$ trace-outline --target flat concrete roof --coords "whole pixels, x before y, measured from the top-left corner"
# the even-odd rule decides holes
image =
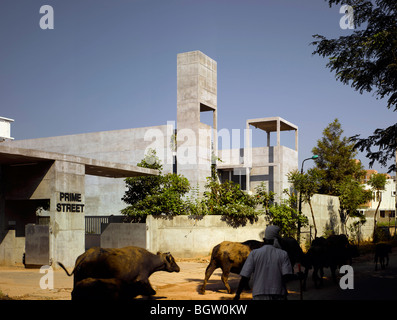
[[[89,158],[44,151],[32,149],[16,148],[8,146],[0,146],[0,164],[5,165],[23,165],[32,164],[40,162],[53,161],[65,161],[85,165],[85,174],[90,175],[115,178],[122,178],[138,176],[155,175],[159,174],[158,170],[143,168],[137,166],[93,159]]]
[[[14,122],[14,119],[7,118],[5,117],[1,117],[0,115],[0,120],[10,122]]]
[[[268,118],[263,118],[253,119],[247,120],[247,124],[251,125],[267,132],[276,132],[277,130],[277,122],[279,119],[280,123],[280,131],[283,131],[298,130],[297,126],[287,121],[280,117],[266,117]]]

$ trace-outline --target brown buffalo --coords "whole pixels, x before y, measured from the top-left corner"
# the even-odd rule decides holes
[[[222,268],[222,274],[221,278],[226,288],[228,293],[231,293],[232,291],[228,283],[228,279],[230,272],[239,274],[250,252],[263,246],[264,242],[253,240],[248,240],[244,242],[235,242],[225,241],[215,246],[212,251],[211,260],[205,271],[205,276],[203,284],[199,290],[199,294],[204,294],[206,285],[210,277],[216,268]],[[280,238],[279,242],[283,250],[287,252],[293,267],[296,262],[301,262],[304,255],[297,241],[293,238],[288,237],[286,238]]]
[[[156,255],[142,248],[132,246],[123,248],[101,248],[97,247],[91,248],[77,258],[74,269],[70,274],[63,265],[59,261],[58,263],[66,272],[70,277],[74,273],[74,288],[78,282],[88,278],[101,279],[117,279],[127,283],[139,282],[146,286],[146,291],[152,289],[148,279],[152,273],[157,271],[180,272],[179,267],[170,253],[158,253]]]
[[[249,240],[242,243],[236,242],[224,241],[217,245],[213,248],[211,256],[211,260],[205,271],[205,277],[204,282],[199,291],[201,295],[205,293],[205,287],[210,277],[216,268],[222,268],[222,274],[221,278],[226,288],[228,293],[231,293],[231,289],[228,283],[228,277],[230,272],[239,274],[243,265],[249,254],[253,249],[261,247],[264,243],[259,241],[253,240]]]

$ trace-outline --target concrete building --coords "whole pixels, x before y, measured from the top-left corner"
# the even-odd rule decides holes
[[[125,206],[121,199],[125,192],[124,177],[142,174],[156,174],[156,171],[146,171],[135,166],[150,149],[155,149],[162,162],[164,173],[176,172],[188,178],[192,186],[203,192],[206,178],[210,176],[212,166],[216,166],[221,180],[230,179],[239,183],[243,189],[252,193],[261,182],[267,183],[268,190],[276,192],[279,202],[284,188],[290,188],[285,173],[298,167],[298,127],[279,117],[246,120],[246,142],[243,148],[227,149],[218,150],[218,139],[225,139],[225,129],[218,131],[217,122],[217,63],[198,50],[177,55],[177,121],[156,126],[43,138],[3,142],[0,150],[1,178],[2,191],[0,201],[0,233],[7,235],[0,238],[0,262],[6,259],[9,243],[5,244],[5,237],[9,237],[9,231],[15,231],[14,237],[25,237],[25,225],[36,221],[36,209],[48,205],[50,220],[50,259],[62,261],[66,265],[72,265],[77,254],[84,250],[84,216],[103,216],[118,215]],[[268,139],[264,146],[253,148],[250,142],[250,127],[266,131]],[[295,149],[281,145],[280,131],[295,131]],[[212,112],[212,125],[204,124],[199,117],[204,112]],[[277,142],[275,146],[270,145],[270,133],[277,133]],[[83,204],[84,212],[63,212],[62,216],[58,210],[77,210]],[[21,171],[29,178],[26,182],[22,180]],[[66,231],[76,228],[71,234]],[[76,248],[69,251],[72,244]]]
[[[21,262],[25,253],[25,265],[49,265],[53,262],[60,261],[67,266],[73,266],[77,256],[84,252],[85,223],[84,219],[87,209],[87,200],[85,194],[85,176],[105,177],[110,180],[133,176],[158,174],[157,170],[142,168],[130,165],[75,156],[29,149],[25,149],[0,145],[0,264],[11,264],[17,262]],[[35,225],[40,223],[39,219],[41,210],[47,211],[50,220],[45,226]],[[106,197],[106,192],[97,195]]]
[[[13,140],[13,138],[11,136],[11,123],[15,121],[12,119],[1,117],[0,118],[0,142],[2,142],[8,140]]]
[[[245,145],[237,150],[229,149],[218,150],[218,136],[225,146],[224,140],[232,138],[229,129],[225,138],[225,129],[218,132],[217,127],[217,63],[199,51],[177,54],[177,122],[169,122],[158,126],[99,132],[25,140],[13,141],[7,145],[86,157],[94,159],[136,165],[150,148],[155,149],[164,166],[163,173],[176,171],[189,179],[191,186],[199,188],[201,194],[204,190],[206,179],[211,173],[211,166],[216,164],[221,180],[230,179],[241,184],[243,190],[255,192],[255,187],[263,181],[267,184],[268,190],[273,191],[281,198],[283,189],[290,188],[285,174],[290,170],[298,168],[298,127],[279,117],[272,117],[247,120],[246,124]],[[125,190],[124,180],[107,180],[106,178],[87,176],[85,180],[86,190],[86,215],[116,215],[126,205],[120,200]],[[252,127],[265,131],[268,135],[263,147],[252,148],[250,141],[250,131]],[[292,149],[282,145],[280,139],[280,131],[295,131],[295,148]],[[200,115],[204,112],[213,112],[213,126],[201,122]],[[277,145],[270,146],[270,133],[277,133]],[[173,139],[176,139],[176,150],[173,145]]]
[[[221,181],[230,180],[240,184],[242,188],[253,193],[256,187],[264,182],[268,190],[276,193],[276,202],[284,198],[283,190],[291,188],[286,175],[290,171],[298,168],[298,127],[291,123],[279,117],[270,117],[268,118],[251,119],[246,121],[245,144],[244,148],[239,149],[219,150],[219,158],[223,161],[217,166]],[[265,146],[261,147],[252,147],[251,138],[251,126],[266,132],[267,138]],[[295,148],[292,149],[282,145],[280,135],[281,131],[295,131]],[[276,145],[271,146],[270,141],[270,136],[272,132],[276,132]]]
[[[396,216],[395,212],[396,204],[396,178],[389,175],[385,175],[387,176],[385,190],[380,192],[380,197],[374,191],[372,200],[367,203],[362,210],[365,215],[367,219],[373,219],[376,209],[379,205],[377,217],[377,222],[380,223],[390,224],[392,226],[396,226]],[[372,174],[376,174],[378,172],[375,170],[367,170],[367,174],[364,178],[364,187],[369,190],[372,188],[366,183],[370,178]]]

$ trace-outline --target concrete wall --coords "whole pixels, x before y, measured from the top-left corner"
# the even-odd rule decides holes
[[[25,237],[15,237],[15,230],[7,230],[9,231],[0,232],[0,265],[13,265],[16,263],[23,263],[23,254],[25,251]]]
[[[264,216],[260,216],[257,221],[252,223],[248,221],[244,226],[234,227],[221,216],[209,215],[203,216],[147,217],[146,224],[112,223],[107,227],[101,236],[101,247],[120,247],[132,245],[143,247],[154,253],[158,251],[170,252],[175,256],[181,258],[187,258],[210,255],[213,247],[223,241],[232,241],[241,242],[252,239],[261,241],[268,223]],[[312,199],[312,203],[318,232],[317,236],[323,236],[332,229],[335,234],[342,233],[339,215],[339,201],[337,197],[316,194]],[[373,228],[372,219],[368,219],[361,230],[361,240],[371,237]],[[303,204],[302,211],[309,219],[309,224],[313,225],[310,210],[308,204]],[[306,243],[305,239],[309,237],[309,233],[305,233],[310,228],[302,228],[302,244]],[[348,225],[355,221],[350,219]]]
[[[152,252],[160,251],[165,252],[170,251],[174,256],[181,257],[190,257],[210,255],[213,247],[223,241],[235,241],[240,242],[248,240],[262,240],[264,231],[267,224],[264,217],[259,217],[258,221],[253,223],[248,222],[245,226],[235,228],[229,224],[220,216],[215,216],[210,215],[201,217],[187,216],[178,216],[170,218],[161,218],[150,216],[147,219],[147,249]]]
[[[105,248],[120,248],[128,246],[136,246],[146,248],[146,223],[110,223],[103,232],[100,237],[100,247]]]
[[[49,265],[50,260],[49,253],[49,226],[45,225],[28,224],[25,228],[26,228],[25,242],[25,265],[30,266],[38,266]]]
[[[311,201],[317,228],[317,236],[320,237],[332,231],[336,234],[344,233],[340,219],[339,210],[340,206],[338,197],[318,194],[314,194]],[[361,228],[361,240],[367,240],[372,238],[373,228],[373,219],[367,219],[365,224]],[[306,203],[302,203],[302,213],[308,217],[310,225],[313,225],[313,221],[309,205]],[[349,218],[347,225],[348,228],[353,222],[358,221],[358,219]],[[302,238],[306,238],[307,234],[302,234]],[[313,237],[314,235],[314,229],[312,229]],[[309,231],[307,229],[302,231]]]
[[[227,223],[221,216],[215,216],[210,215],[202,217],[184,216],[178,216],[170,218],[148,216],[147,220],[146,247],[150,252],[165,251],[169,251],[174,255],[178,257],[191,257],[209,255],[213,247],[224,240],[241,242],[250,239],[257,240],[262,240],[264,230],[266,229],[267,223],[264,216],[260,216],[257,222],[251,223],[249,222],[244,226],[236,228]],[[339,215],[339,201],[337,197],[322,195],[314,195],[312,202],[313,208],[318,231],[318,237],[324,235],[325,230],[332,228],[336,234],[342,233]],[[371,219],[367,219],[367,221],[361,229],[361,234],[362,240],[372,237],[373,223]],[[309,219],[309,223],[313,225],[310,210],[307,204],[303,204],[302,211]],[[356,220],[349,219],[348,226]],[[302,234],[303,244],[305,238],[308,234]]]

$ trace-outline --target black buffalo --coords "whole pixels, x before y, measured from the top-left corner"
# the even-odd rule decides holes
[[[129,282],[114,278],[108,279],[104,279],[86,278],[76,283],[72,292],[72,300],[129,300],[139,295],[148,296],[153,296],[156,292],[147,283],[140,281],[135,281]]]
[[[81,281],[88,278],[99,279],[116,279],[127,284],[138,283],[136,287],[146,288],[142,294],[149,292],[155,292],[148,281],[151,274],[158,271],[179,272],[179,267],[170,253],[158,253],[156,255],[142,248],[132,246],[119,249],[111,248],[107,249],[97,247],[91,248],[77,258],[74,269],[70,274],[63,265],[59,261],[58,263],[66,272],[70,277],[74,273],[74,288]]]
[[[381,267],[381,269],[385,269],[386,266],[388,266],[389,260],[389,253],[393,252],[392,251],[391,247],[389,244],[383,243],[377,243],[375,247],[375,254],[374,258],[375,266],[375,270],[377,270],[377,268],[378,260],[379,260]]]
[[[323,283],[324,268],[330,268],[333,281],[337,284],[336,269],[341,266],[348,264],[352,264],[352,258],[358,256],[358,252],[357,247],[350,244],[346,235],[341,234],[339,235],[332,235],[327,238],[321,237],[314,239],[306,255],[305,262],[305,272],[304,289],[306,286],[306,280],[309,269],[313,268],[312,278],[316,288],[322,287]]]

